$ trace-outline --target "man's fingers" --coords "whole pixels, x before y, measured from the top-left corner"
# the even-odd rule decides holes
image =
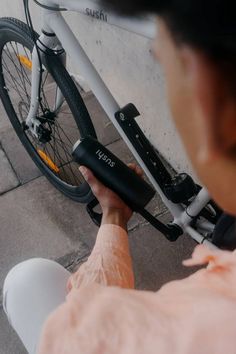
[[[137,164],[133,163],[130,163],[129,162],[128,167],[132,170],[138,175],[141,177],[144,177],[144,173],[143,171]]]
[[[138,175],[142,177],[144,177],[144,173],[142,169],[140,167],[136,165],[136,169],[135,170]]]
[[[79,169],[81,173],[86,181],[90,186],[93,193],[98,199],[103,196],[104,192],[104,188],[106,188],[94,175],[91,170],[84,166],[80,166]],[[134,163],[127,164],[135,173],[141,177],[144,175],[142,170],[139,166]]]
[[[98,197],[104,187],[103,185],[94,175],[89,169],[83,166],[80,166],[79,169],[81,173],[86,181],[90,186],[92,190],[92,191],[96,197]]]
[[[128,167],[133,170],[135,170],[136,166],[136,164],[134,163],[128,163]]]

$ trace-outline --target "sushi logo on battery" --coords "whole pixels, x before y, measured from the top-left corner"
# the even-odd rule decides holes
[[[97,150],[96,155],[98,156],[99,160],[101,160],[108,164],[109,166],[113,168],[115,166],[115,162],[110,159],[105,153],[100,150]]]
[[[100,10],[96,10],[88,8],[86,8],[85,11],[85,13],[89,16],[101,21],[108,22],[108,17],[106,13],[101,9]]]

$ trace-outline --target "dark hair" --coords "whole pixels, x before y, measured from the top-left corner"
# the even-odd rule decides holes
[[[150,13],[158,15],[164,19],[175,40],[180,43],[186,43],[201,50],[217,63],[221,65],[222,69],[232,72],[236,71],[235,65],[236,63],[236,5],[235,0],[101,0],[104,6],[108,7],[117,12],[128,15],[135,15],[143,13]]]

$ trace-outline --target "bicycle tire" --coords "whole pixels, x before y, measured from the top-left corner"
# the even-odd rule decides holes
[[[3,72],[3,50],[6,46],[6,43],[16,43],[28,49],[32,53],[34,42],[29,27],[23,22],[14,18],[0,18],[0,95],[4,108],[13,127],[21,142],[34,162],[40,170],[55,187],[65,195],[75,201],[82,203],[87,203],[92,199],[93,195],[89,186],[83,179],[81,184],[77,186],[71,185],[60,179],[49,166],[48,162],[46,163],[39,154],[35,149],[32,143],[27,136],[25,131],[22,126],[11,101],[9,94],[6,88],[5,80]],[[87,109],[79,92],[74,82],[62,63],[58,55],[50,55],[46,55],[46,61],[44,65],[59,88],[62,93],[67,104],[72,114],[81,138],[89,135],[96,138],[96,133]],[[36,39],[39,35],[35,32]],[[63,168],[67,167],[66,163]]]

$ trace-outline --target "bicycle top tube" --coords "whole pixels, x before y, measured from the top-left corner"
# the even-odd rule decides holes
[[[156,35],[156,25],[154,17],[141,17],[131,18],[118,16],[113,13],[107,11],[99,6],[98,1],[92,0],[37,0],[43,5],[52,7],[55,6],[60,7],[69,11],[73,11],[81,13],[87,16],[95,19],[123,29],[132,32],[150,39],[154,39]]]

